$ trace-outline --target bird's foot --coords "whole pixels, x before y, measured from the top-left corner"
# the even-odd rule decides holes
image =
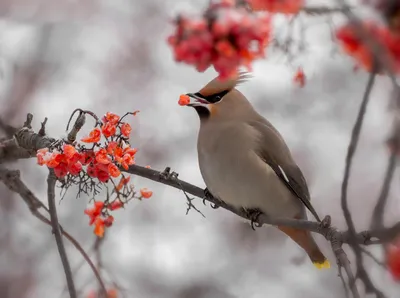
[[[259,223],[258,224],[258,220],[259,216],[263,214],[263,212],[256,208],[251,209],[243,208],[242,208],[244,213],[246,216],[246,217],[250,219],[251,223],[251,227],[254,231],[255,229],[255,227],[260,227],[263,225]]]
[[[320,226],[323,228],[329,228],[331,225],[331,217],[328,215],[321,221]]]
[[[203,203],[205,206],[206,200],[207,199],[217,200],[219,199],[215,198],[209,190],[208,188],[205,188],[204,191]],[[220,207],[220,206],[216,201],[214,204],[210,203],[211,208],[216,209]]]
[[[173,171],[171,173],[171,169],[170,167],[166,167],[164,170],[164,171],[159,174],[162,179],[166,180],[170,180],[177,179],[179,174]]]

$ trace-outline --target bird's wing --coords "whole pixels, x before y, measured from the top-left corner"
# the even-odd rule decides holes
[[[276,174],[294,195],[301,200],[303,204],[307,207],[316,219],[320,222],[320,218],[311,204],[309,190],[305,179],[301,171],[294,161],[286,144],[277,130],[266,120],[263,118],[257,121],[250,121],[247,123],[259,131],[261,137],[255,150],[259,157],[273,169]]]

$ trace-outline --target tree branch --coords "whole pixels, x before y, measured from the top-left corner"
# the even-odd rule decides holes
[[[11,139],[2,141],[0,144],[0,163],[2,163],[10,161],[14,161],[20,159],[24,159],[31,158],[36,156],[36,153],[32,152],[29,151],[19,146],[14,138]]]
[[[348,148],[345,165],[345,170],[341,190],[341,204],[344,216],[349,229],[348,232],[353,236],[356,234],[355,228],[348,205],[347,196],[347,191],[350,178],[352,162],[356,151],[364,118],[370,97],[370,95],[375,79],[376,74],[373,70],[369,77],[361,105],[360,106],[356,121],[353,128],[350,142]],[[360,277],[365,285],[367,293],[376,293],[377,297],[382,297],[383,294],[373,285],[363,265],[363,256],[355,237],[349,237],[350,242],[349,243],[354,252],[356,257],[357,273],[356,278]],[[350,288],[356,288],[355,281],[354,279],[350,284]]]
[[[383,227],[383,216],[385,209],[392,179],[395,171],[397,155],[397,150],[395,150],[390,154],[389,158],[385,176],[381,191],[377,202],[373,212],[371,224],[371,228],[374,229]]]
[[[341,276],[341,268],[344,268],[349,279],[349,286],[354,298],[360,298],[355,282],[355,278],[351,269],[350,263],[348,258],[342,247],[342,243],[335,239],[335,240],[331,241],[331,244],[333,252],[334,252],[338,262],[339,271],[339,275],[343,281],[343,276]],[[346,296],[347,294],[347,290],[344,284],[344,289],[346,292]]]
[[[311,221],[286,218],[271,218],[263,214],[258,217],[256,222],[260,225],[267,224],[277,226],[286,226],[295,228],[308,230],[312,232],[320,234],[330,241],[332,239],[336,239],[343,243],[350,243],[353,237],[357,243],[364,245],[378,244],[391,241],[396,235],[400,233],[400,222],[389,228],[385,228],[359,232],[352,236],[349,231],[340,232],[333,227],[320,225],[321,223]],[[167,176],[163,175],[163,172],[137,165],[131,165],[128,170],[121,169],[122,171],[148,179],[186,192],[194,196],[205,200],[231,212],[245,219],[250,220],[245,213],[229,205],[210,196],[205,197],[203,189],[172,176]]]
[[[355,234],[355,228],[348,205],[347,198],[347,191],[350,177],[352,162],[354,155],[356,151],[363,121],[366,110],[375,78],[375,74],[373,71],[370,75],[361,105],[359,109],[358,115],[352,131],[351,138],[348,148],[346,159],[345,169],[344,176],[341,189],[341,204],[345,219],[347,224],[349,228],[349,233]]]
[[[77,294],[73,280],[71,268],[69,263],[63,242],[60,229],[58,222],[58,218],[56,209],[55,198],[55,191],[56,177],[53,169],[49,169],[49,173],[47,181],[48,185],[48,201],[52,227],[55,237],[58,249],[63,266],[66,277],[69,293],[71,298],[77,298]]]
[[[44,209],[48,214],[49,212],[48,208],[30,191],[30,190],[20,178],[20,172],[17,170],[9,170],[4,168],[0,166],[0,179],[6,186],[10,190],[18,194],[24,201],[27,205],[32,214],[41,221],[50,226],[52,222],[39,212],[40,208]],[[94,264],[88,255],[75,238],[63,229],[64,228],[60,225],[61,232],[64,237],[69,240],[80,253],[84,259],[88,264],[92,270],[103,292],[106,293],[106,288],[102,279]]]

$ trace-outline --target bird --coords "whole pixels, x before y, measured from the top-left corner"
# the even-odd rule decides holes
[[[197,92],[181,94],[179,104],[194,108],[199,116],[200,124],[197,141],[198,160],[200,171],[206,186],[205,192],[210,194],[215,198],[241,210],[251,213],[258,212],[271,217],[298,219],[307,219],[306,208],[310,211],[317,221],[321,221],[317,213],[311,204],[309,190],[304,175],[296,163],[287,145],[278,130],[266,119],[258,113],[246,97],[235,87],[252,77],[251,73],[245,72],[240,72],[229,79],[222,80],[217,76]],[[283,226],[276,227],[298,244],[308,255],[313,264],[319,269],[330,268],[330,264],[314,240],[309,231]]]

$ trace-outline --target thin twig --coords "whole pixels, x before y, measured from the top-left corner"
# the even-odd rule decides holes
[[[56,209],[55,198],[55,191],[56,177],[53,169],[49,169],[49,173],[47,181],[48,185],[48,202],[53,233],[54,233],[58,249],[63,266],[66,277],[70,298],[77,298],[77,294],[73,280],[71,268],[68,259],[65,248],[64,246],[60,228],[58,222],[58,218]]]
[[[383,216],[385,209],[392,180],[395,171],[396,165],[397,154],[397,150],[393,150],[389,157],[388,163],[382,188],[377,202],[373,211],[371,223],[371,229],[375,229],[383,227]]]
[[[376,257],[369,251],[366,248],[362,247],[360,248],[362,252],[370,258],[378,265],[384,269],[388,269],[387,268],[384,262],[381,261]]]
[[[375,62],[375,66],[373,70],[370,74],[357,117],[356,121],[352,130],[351,138],[346,157],[345,170],[341,190],[341,204],[345,220],[348,226],[350,235],[350,246],[354,251],[356,259],[357,271],[356,278],[360,278],[365,285],[367,293],[375,293],[377,297],[383,297],[383,293],[378,290],[373,284],[364,267],[362,253],[358,244],[354,236],[356,232],[355,228],[348,205],[347,196],[347,192],[351,171],[352,162],[356,151],[364,118],[370,97],[370,94],[375,81],[376,74],[375,69],[377,64]],[[350,282],[350,288],[356,287],[355,281]]]
[[[339,263],[338,261],[338,275],[342,282],[345,294],[345,298],[350,298],[349,295],[348,289],[347,288],[346,283],[344,279],[342,271],[342,267]]]
[[[350,262],[347,256],[342,247],[342,243],[340,240],[336,239],[332,239],[331,242],[332,249],[335,254],[338,263],[338,267],[340,268],[344,268],[349,280],[349,287],[352,293],[354,298],[360,298],[355,282],[356,280],[351,269]]]
[[[371,73],[369,78],[365,92],[363,98],[357,117],[356,121],[353,128],[350,141],[347,152],[345,170],[341,190],[341,204],[345,219],[351,233],[355,234],[355,228],[348,205],[347,198],[347,191],[350,177],[352,162],[354,155],[356,151],[364,117],[370,96],[371,91],[374,83],[375,77],[375,73]]]

